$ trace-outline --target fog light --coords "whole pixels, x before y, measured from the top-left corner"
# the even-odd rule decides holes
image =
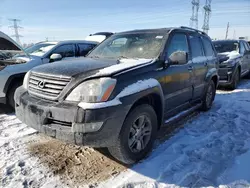
[[[73,123],[72,128],[72,132],[87,133],[91,132],[95,132],[99,130],[102,127],[103,123],[104,122],[95,122],[93,123]]]

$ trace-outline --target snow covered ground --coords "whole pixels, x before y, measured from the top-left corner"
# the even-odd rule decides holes
[[[217,91],[216,99],[212,108],[209,112],[200,113],[186,122],[183,126],[175,131],[172,137],[166,139],[158,146],[157,146],[149,157],[140,163],[128,169],[115,162],[93,149],[73,146],[59,142],[47,137],[36,134],[34,130],[19,122],[16,118],[14,114],[0,114],[0,169],[1,187],[90,187],[96,187],[142,188],[189,187],[250,187],[250,80],[243,80],[241,85],[235,91]],[[55,171],[55,163],[61,160],[65,165]],[[91,161],[89,164],[85,161]],[[65,153],[66,158],[63,158]]]

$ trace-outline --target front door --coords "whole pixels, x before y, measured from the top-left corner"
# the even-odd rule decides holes
[[[186,103],[187,102],[192,99],[192,84],[191,80],[192,72],[192,63],[193,62],[189,61],[185,64],[181,65],[170,65],[165,71],[164,83],[165,107],[166,111],[170,111],[179,106]],[[170,37],[170,41],[166,49],[165,54],[166,59],[168,59],[172,53],[179,51],[183,51],[189,53],[187,38],[186,34],[182,33],[175,33],[171,36]]]
[[[193,99],[197,99],[201,97],[204,91],[205,87],[205,79],[208,68],[208,63],[209,63],[207,58],[205,55],[201,41],[201,39],[198,35],[192,34],[193,35],[189,35],[189,39],[191,51],[191,58],[193,65],[193,80],[192,80],[194,88]]]

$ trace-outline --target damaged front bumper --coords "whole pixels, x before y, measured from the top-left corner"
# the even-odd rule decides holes
[[[16,115],[22,122],[44,134],[67,142],[79,145],[87,145],[95,147],[105,147],[112,146],[114,142],[117,138],[128,110],[124,105],[113,106],[99,109],[85,110],[81,108],[75,103],[61,103],[40,99],[29,95],[27,91],[22,86],[16,90],[15,96],[16,106]]]

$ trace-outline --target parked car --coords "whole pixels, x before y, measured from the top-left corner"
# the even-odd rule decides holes
[[[32,68],[36,66],[45,64],[63,59],[84,56],[98,44],[97,42],[78,40],[80,41],[74,41],[48,42],[39,43],[25,50],[24,51],[21,47],[5,34],[0,32],[0,88],[0,103],[6,103],[14,108],[14,93],[17,87],[18,87],[22,84],[25,73],[29,71]]]
[[[216,41],[212,41],[218,54],[220,61],[219,70],[219,74],[220,78],[219,85],[228,87],[232,89],[238,88],[237,87],[237,86],[241,78],[249,74],[250,70],[250,48],[247,42],[243,40],[220,40]]]
[[[210,38],[204,32],[185,27],[173,28],[138,30],[130,31],[114,34],[90,52],[86,58],[36,67],[26,74],[23,85],[15,92],[16,110],[16,115],[23,122],[41,132],[52,137],[76,144],[97,147],[107,147],[112,155],[122,163],[131,164],[145,157],[152,148],[158,130],[191,111],[197,109],[207,110],[211,108],[213,102],[218,81],[218,75],[217,71],[218,59]]]

